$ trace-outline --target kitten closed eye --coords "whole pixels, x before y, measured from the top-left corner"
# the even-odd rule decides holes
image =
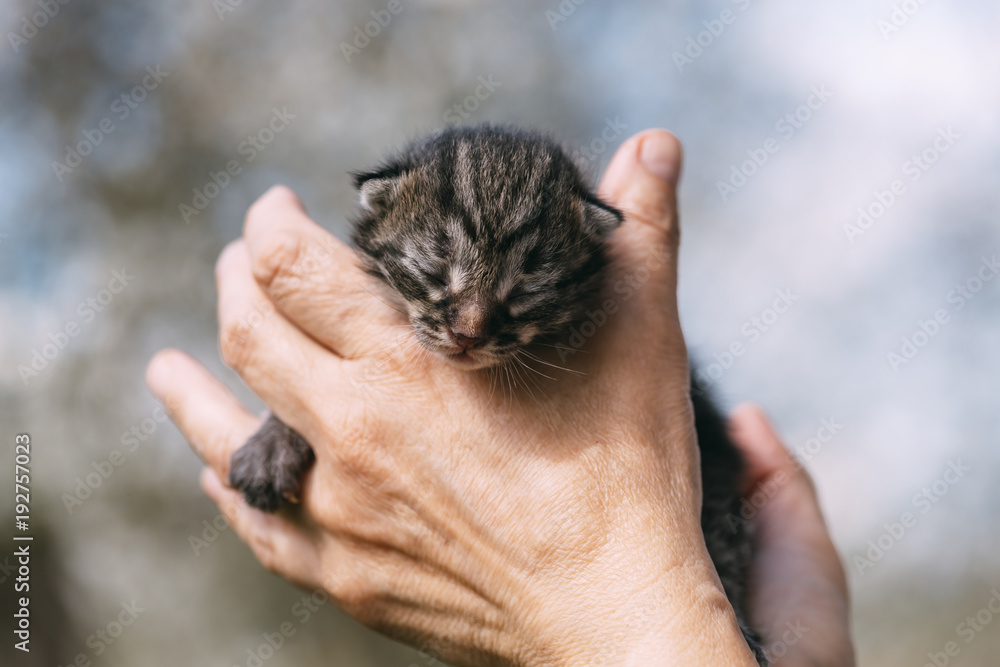
[[[448,290],[448,283],[447,278],[442,275],[432,274],[425,274],[425,278],[427,282],[436,287],[444,290]]]

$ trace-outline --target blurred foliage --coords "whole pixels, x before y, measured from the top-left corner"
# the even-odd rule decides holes
[[[97,665],[241,665],[282,622],[296,622],[296,636],[264,663],[430,667],[435,659],[381,638],[327,605],[305,624],[293,611],[304,593],[265,573],[230,531],[210,532],[217,512],[197,488],[198,463],[172,425],[159,425],[130,452],[126,435],[154,413],[141,373],[152,352],[168,345],[186,348],[228,382],[254,410],[263,406],[219,361],[215,340],[213,263],[222,246],[239,235],[244,211],[270,184],[283,181],[297,190],[318,222],[342,237],[355,203],[347,172],[369,165],[406,140],[440,128],[458,113],[468,122],[511,122],[550,130],[580,154],[594,178],[625,136],[653,124],[674,128],[687,143],[682,312],[695,356],[707,359],[741,337],[741,325],[790,284],[803,300],[723,381],[722,398],[755,397],[774,412],[795,446],[810,437],[822,416],[838,415],[848,430],[811,463],[844,555],[860,553],[952,456],[968,456],[976,472],[872,573],[850,572],[857,603],[857,635],[865,664],[915,665],[954,636],[954,626],[985,603],[1000,580],[999,530],[986,512],[1000,497],[989,480],[996,471],[998,292],[985,290],[905,375],[888,371],[883,355],[941,304],[952,285],[972,275],[982,254],[1000,250],[996,213],[998,154],[995,26],[997,10],[990,4],[927,5],[893,41],[883,40],[875,24],[893,3],[850,2],[806,10],[793,3],[703,3],[410,0],[356,52],[346,48],[386,5],[385,1],[141,0],[68,0],[22,45],[11,39],[40,8],[36,1],[10,0],[0,10],[0,184],[0,409],[6,434],[29,430],[37,444],[33,462],[38,588],[34,591],[37,652],[25,657],[0,649],[2,664],[68,664],[83,653]],[[855,248],[846,242],[840,227],[899,171],[899,165],[951,122],[964,134],[956,149]],[[823,81],[836,95],[730,202],[720,201],[717,184]],[[682,69],[675,56],[728,6],[738,18]],[[71,321],[82,329],[35,377],[18,372]],[[987,664],[1000,650],[1000,631],[990,626],[963,650],[963,664]],[[133,601],[145,611],[98,655],[94,636]],[[136,277],[90,320],[80,310],[122,270]],[[295,118],[262,149],[247,149],[277,111]],[[90,490],[86,481],[117,448],[125,460]],[[608,145],[594,142],[615,119],[629,128]],[[475,98],[482,76],[500,83],[483,98]],[[553,20],[561,5],[576,8]]]

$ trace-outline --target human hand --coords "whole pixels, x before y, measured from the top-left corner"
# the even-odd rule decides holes
[[[760,494],[759,508],[750,520],[756,540],[756,549],[751,571],[750,612],[755,626],[765,635],[765,647],[774,667],[849,667],[855,664],[850,631],[848,593],[844,571],[821,514],[815,489],[807,473],[787,451],[763,412],[755,406],[743,405],[733,412],[729,424],[732,437],[747,461],[744,497],[753,499],[755,494]]]
[[[302,434],[315,449],[316,463],[304,482],[301,505],[276,516],[253,511],[225,484],[231,455],[261,423],[198,364],[178,351],[163,351],[149,364],[148,381],[155,394],[174,407],[173,418],[208,465],[202,484],[264,565],[304,587],[322,588],[347,612],[367,625],[414,645],[428,646],[454,664],[755,664],[707,554],[700,528],[700,478],[689,396],[687,359],[676,310],[677,225],[675,187],[680,168],[680,145],[665,131],[648,131],[630,139],[619,149],[602,183],[602,195],[627,213],[612,243],[613,266],[601,307],[605,315],[582,353],[545,360],[573,371],[546,370],[556,380],[491,388],[491,373],[463,372],[422,351],[408,338],[405,319],[374,297],[352,251],[307,218],[294,194],[283,188],[271,189],[249,211],[243,239],[226,248],[217,266],[222,355],[279,418]]]

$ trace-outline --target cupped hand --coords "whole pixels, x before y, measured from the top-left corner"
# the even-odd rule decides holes
[[[231,455],[261,423],[201,366],[179,351],[161,351],[148,368],[148,382],[207,465],[202,484],[266,567],[305,587],[324,589],[345,611],[375,629],[434,652],[454,664],[727,664],[755,664],[713,569],[700,530],[700,479],[690,403],[687,358],[676,311],[677,214],[675,193],[681,151],[676,139],[664,131],[647,131],[626,141],[614,158],[602,183],[601,194],[627,214],[612,243],[613,266],[606,291],[592,313],[590,326],[510,372],[463,372],[423,351],[408,332],[405,319],[377,297],[351,250],[309,220],[291,191],[275,187],[250,208],[242,240],[227,246],[217,265],[221,355],[280,418],[311,442],[317,459],[304,484],[300,505],[274,516],[252,510],[225,484]]]
[[[801,464],[785,448],[764,413],[754,405],[742,405],[733,412],[729,421],[731,435],[747,462],[744,497],[750,500],[746,514],[756,539],[756,549],[751,571],[750,612],[755,625],[765,636],[765,647],[773,667],[850,667],[855,664],[850,629],[848,594],[845,573],[822,516],[814,485]]]

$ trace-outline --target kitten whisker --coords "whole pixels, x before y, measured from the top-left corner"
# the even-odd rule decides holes
[[[508,386],[509,390],[509,397],[508,408],[513,404],[514,392],[514,385],[512,377],[510,372],[509,365],[505,364],[501,367],[504,371],[504,374],[507,381]]]
[[[427,352],[426,348],[422,346],[418,346],[416,353],[411,355],[409,359],[405,362],[399,372],[400,374],[404,374],[409,366],[416,359]]]
[[[387,306],[400,313],[405,317],[409,317],[408,313],[405,312],[398,307],[386,301],[373,292],[362,284],[358,283],[362,288],[375,298]]]
[[[387,347],[384,347],[373,353],[377,355],[397,348],[401,346],[411,344],[418,341],[415,336],[396,336],[393,340]]]
[[[489,397],[487,400],[487,404],[491,401],[494,393],[496,382],[497,374],[494,368],[490,369],[490,379],[491,377],[490,386],[490,392]]]
[[[511,371],[512,378],[515,380],[515,387],[520,388],[521,383],[523,379],[520,374],[518,367],[513,364],[509,364]]]
[[[563,345],[555,345],[535,341],[537,342],[532,342],[532,345],[538,345],[543,346],[562,351],[565,351],[573,353],[580,352],[588,355],[590,351],[581,349],[577,349],[573,348]]]
[[[543,398],[548,398],[547,394],[537,379],[529,373],[526,377],[532,382],[541,393]],[[526,369],[536,373],[551,380],[552,378],[548,377],[531,367],[518,357],[514,358]],[[532,393],[532,397],[534,400],[534,396]]]
[[[520,353],[523,352],[534,360],[541,362],[541,360],[531,356],[530,354],[523,350],[522,350],[513,356],[514,360],[515,359],[523,366],[527,369],[547,379],[555,381],[556,379],[551,377],[532,367],[525,363],[520,357]],[[561,370],[567,370],[566,368]]]
[[[523,377],[520,370],[517,366],[513,366],[513,368],[516,373],[518,378],[523,384],[524,389],[526,390],[533,401],[537,403],[538,399],[531,390],[524,376]],[[514,359],[518,361],[521,366],[527,367],[522,360],[515,356]],[[529,375],[528,377],[538,386],[536,381]]]
[[[399,345],[397,350],[391,355],[382,360],[375,368],[380,369],[399,355],[412,350],[414,346],[418,346],[423,349],[419,344],[418,340],[414,338]]]
[[[394,342],[371,353],[372,356],[380,357],[389,352],[400,349],[402,346],[411,344],[417,339],[413,338],[401,339],[403,340],[397,339]]]
[[[532,359],[547,366],[582,376],[588,375],[585,372],[579,371],[547,362],[525,350],[520,350],[525,354]]]

